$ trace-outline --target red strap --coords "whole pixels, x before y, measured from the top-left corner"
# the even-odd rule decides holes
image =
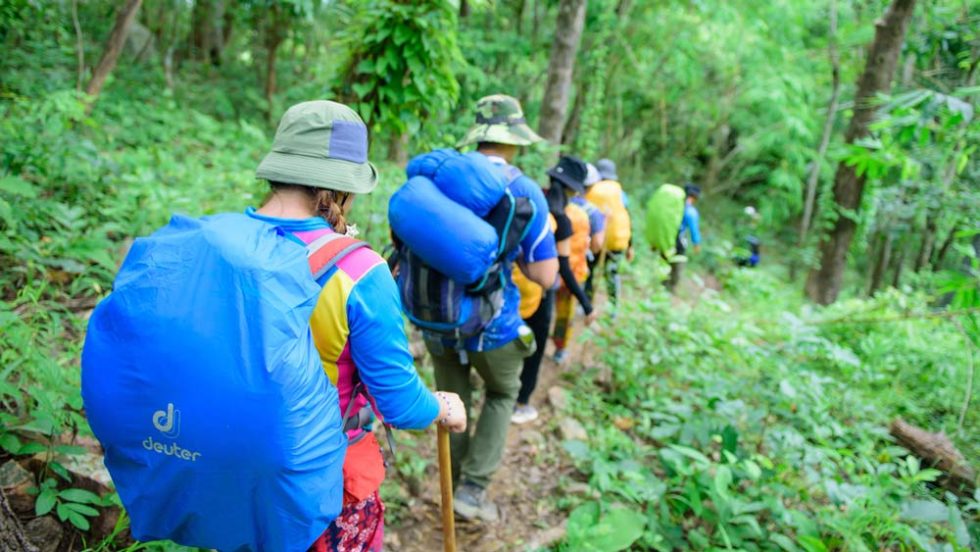
[[[347,236],[339,236],[320,246],[308,255],[308,260],[311,271],[315,279],[318,279],[344,257],[355,250],[368,245],[364,242]]]

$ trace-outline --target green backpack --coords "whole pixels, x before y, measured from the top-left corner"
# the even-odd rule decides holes
[[[671,184],[663,184],[653,195],[648,202],[647,206],[645,235],[652,249],[657,252],[666,260],[671,261],[677,256],[675,247],[683,216],[686,196],[685,192],[681,187]]]

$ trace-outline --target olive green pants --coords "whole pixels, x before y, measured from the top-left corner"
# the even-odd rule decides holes
[[[534,353],[535,345],[532,339],[528,344],[518,338],[500,348],[482,352],[467,352],[469,364],[462,364],[458,351],[427,339],[426,345],[432,357],[437,388],[444,391],[455,392],[461,397],[469,415],[472,405],[471,367],[475,369],[485,384],[485,400],[476,424],[469,423],[467,432],[451,434],[451,455],[454,482],[469,481],[485,488],[498,468],[503,457],[510,420],[521,384],[520,377],[524,358]]]

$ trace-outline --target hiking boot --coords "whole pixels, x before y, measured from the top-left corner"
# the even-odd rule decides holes
[[[530,422],[538,418],[538,412],[532,405],[517,405],[515,408],[511,418],[511,422],[518,425]]]
[[[567,351],[564,349],[558,349],[554,354],[553,358],[554,362],[558,364],[562,364],[567,358]]]
[[[455,492],[453,504],[455,513],[460,517],[468,521],[477,520],[488,522],[495,522],[499,520],[499,511],[497,505],[487,498],[485,489],[473,483],[463,482]]]

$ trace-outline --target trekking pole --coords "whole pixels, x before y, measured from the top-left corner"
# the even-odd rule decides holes
[[[442,425],[438,425],[438,454],[440,474],[441,500],[443,526],[444,552],[456,552],[456,544],[455,537],[451,462],[449,432]]]

